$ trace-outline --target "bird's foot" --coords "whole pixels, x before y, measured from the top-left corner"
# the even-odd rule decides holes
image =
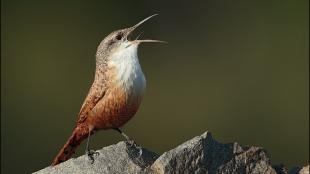
[[[135,147],[133,146],[138,147],[140,146],[132,139],[128,139],[127,141],[130,146],[131,147]]]
[[[135,147],[133,148],[139,149],[139,156],[137,157],[141,157],[142,153],[142,148],[132,139],[123,132],[118,128],[117,127],[113,129],[117,131],[126,139],[126,143],[130,145],[128,146],[131,148]]]
[[[139,153],[138,158],[140,158],[141,157],[143,152],[141,147],[139,146],[138,145]]]
[[[94,157],[99,155],[99,152],[97,152],[93,150],[88,150],[87,149],[86,154],[88,157],[88,158],[91,162],[91,164],[93,164],[95,159],[94,158]]]
[[[131,148],[133,147],[139,150],[138,155],[139,153],[138,157],[139,159],[142,155],[142,147],[136,143],[133,139],[131,139],[127,140],[127,141]]]

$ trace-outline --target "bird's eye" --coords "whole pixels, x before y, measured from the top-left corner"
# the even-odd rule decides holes
[[[121,34],[120,32],[116,37],[117,40],[121,40],[123,36],[122,32]]]

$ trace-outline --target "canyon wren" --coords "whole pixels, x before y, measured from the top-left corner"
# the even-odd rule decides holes
[[[137,24],[131,27],[114,31],[102,40],[97,49],[96,56],[96,67],[94,81],[84,102],[80,110],[76,124],[76,126],[72,134],[53,161],[51,165],[54,166],[69,159],[74,154],[76,149],[84,139],[88,138],[87,145],[87,153],[92,160],[94,152],[89,150],[88,143],[90,136],[97,131],[100,130],[114,129],[123,135],[127,140],[131,139],[119,129],[134,116],[138,109],[142,99],[146,85],[145,78],[140,66],[137,53],[138,45],[145,42],[164,42],[157,40],[138,40],[138,38],[134,40],[130,40],[129,37],[136,28],[149,19],[157,15],[157,13],[143,20]]]

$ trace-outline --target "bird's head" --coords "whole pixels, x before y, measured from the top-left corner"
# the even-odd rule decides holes
[[[101,41],[100,45],[98,47],[96,55],[97,60],[103,60],[109,58],[111,54],[115,53],[116,52],[122,52],[127,50],[130,51],[133,49],[137,49],[137,47],[140,43],[151,42],[159,42],[164,43],[164,41],[154,40],[148,39],[142,40],[138,40],[138,36],[136,39],[132,40],[130,38],[134,30],[139,26],[149,19],[157,15],[158,14],[155,14],[148,17],[141,21],[137,24],[131,27],[123,29],[117,30],[111,33]]]

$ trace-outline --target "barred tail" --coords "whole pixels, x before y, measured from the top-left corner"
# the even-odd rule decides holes
[[[84,126],[82,127],[79,126],[75,128],[72,134],[58,154],[53,161],[51,165],[54,166],[58,164],[68,160],[75,152],[75,151],[82,141],[87,138],[89,134],[89,130],[87,126]]]

